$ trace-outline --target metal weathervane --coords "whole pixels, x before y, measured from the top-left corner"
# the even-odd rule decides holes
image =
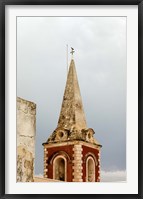
[[[73,47],[71,47],[71,52],[70,52],[72,56],[71,58],[73,59],[73,55],[75,52],[75,51]],[[67,75],[68,73],[68,43],[67,45]]]
[[[70,53],[72,54],[72,58],[73,60],[73,55],[75,51],[74,52],[74,48],[71,47],[71,52]]]

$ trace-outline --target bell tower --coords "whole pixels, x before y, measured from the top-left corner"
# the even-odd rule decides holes
[[[92,128],[88,128],[87,126],[84,112],[82,102],[78,81],[76,72],[74,59],[72,57],[70,64],[63,100],[60,114],[57,126],[51,135],[45,143],[43,143],[44,149],[44,177],[68,182],[100,182],[100,150],[101,146],[98,142],[94,137],[95,132]]]

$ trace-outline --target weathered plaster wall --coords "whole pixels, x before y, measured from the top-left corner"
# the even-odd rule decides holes
[[[18,97],[17,100],[17,181],[20,182],[30,182],[34,181],[34,168],[35,150],[35,142],[36,122],[36,104],[32,102],[28,101]]]
[[[44,162],[44,177],[47,178],[53,179],[53,162],[55,158],[59,155],[61,155],[66,158],[67,164],[67,171],[68,173],[67,178],[67,182],[71,182],[72,180],[72,166],[73,154],[72,150],[73,152],[73,145],[68,145],[66,146],[62,146],[46,148],[46,145],[45,147],[45,151],[44,149],[45,154],[44,159],[45,157]]]
[[[86,174],[87,176],[86,171],[86,162],[87,158],[91,156],[91,158],[92,156],[94,160],[95,158],[95,180],[96,182],[100,182],[100,154],[99,149],[96,149],[86,146],[83,145],[82,149],[83,149],[82,153],[83,157],[83,165],[82,163],[83,169],[83,181],[86,182]]]

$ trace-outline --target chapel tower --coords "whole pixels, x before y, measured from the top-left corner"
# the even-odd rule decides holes
[[[71,59],[65,90],[60,114],[58,123],[57,127],[48,139],[47,142],[43,143],[44,149],[44,177],[68,182],[100,182],[100,150],[101,146],[93,136],[95,132],[92,128],[88,128],[87,126],[81,98],[79,86],[76,72],[74,59]]]

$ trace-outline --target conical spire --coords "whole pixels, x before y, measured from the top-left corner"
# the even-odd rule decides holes
[[[74,60],[72,58],[70,65],[64,94],[63,99],[61,110],[57,127],[48,139],[47,142],[48,143],[61,142],[65,142],[69,141],[78,140],[92,143],[93,144],[100,145],[97,141],[93,136],[95,132],[92,128],[87,128],[86,123],[83,107],[82,102],[80,91],[78,83]]]
[[[67,79],[64,95],[63,99],[62,106],[60,114],[58,123],[58,127],[62,127],[67,129],[71,129],[73,126],[78,129],[83,129],[87,128],[86,125],[85,115],[84,113],[81,96],[78,81],[75,66],[74,60],[72,58],[70,65],[68,74]]]

